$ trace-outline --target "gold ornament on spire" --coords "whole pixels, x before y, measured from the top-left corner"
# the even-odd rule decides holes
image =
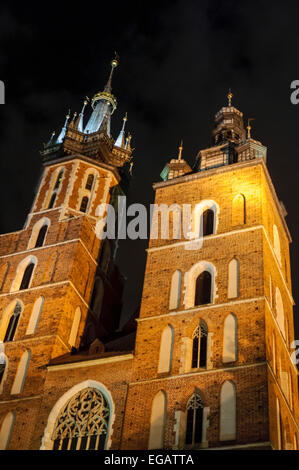
[[[115,56],[114,58],[111,62],[111,66],[114,68],[118,66],[119,64],[119,54],[118,56],[117,52],[115,52]]]
[[[231,91],[231,90],[230,88],[227,96],[228,100],[228,107],[231,107],[232,103],[231,105],[231,102],[233,95]]]

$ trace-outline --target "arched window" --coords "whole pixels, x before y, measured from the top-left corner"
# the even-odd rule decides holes
[[[54,192],[53,193],[51,197],[48,205],[48,209],[52,209],[54,206],[55,201],[57,193],[56,191]]]
[[[90,199],[86,196],[84,196],[81,201],[81,205],[79,210],[84,213],[86,212],[89,200]]]
[[[33,227],[31,236],[28,245],[28,249],[32,249],[34,248],[43,246],[48,228],[50,225],[50,219],[49,219],[45,217],[36,222]]]
[[[237,361],[237,319],[233,314],[229,314],[226,318],[224,324],[223,350],[223,363],[232,362]]]
[[[243,194],[239,194],[233,199],[232,208],[232,226],[241,225],[245,224],[246,222],[246,200],[244,195]]]
[[[163,373],[170,372],[172,363],[173,340],[174,331],[172,325],[167,325],[163,330],[161,337],[160,349],[159,358],[158,373]]]
[[[275,334],[273,331],[272,336],[272,358],[273,370],[275,374],[277,374],[276,367],[276,343]]]
[[[196,306],[209,303],[211,302],[211,282],[212,280],[211,275],[208,271],[204,271],[197,277],[196,281],[195,294],[195,300],[194,305]]]
[[[67,402],[60,412],[57,419],[52,437],[53,445],[53,450],[94,450],[105,449],[107,435],[109,430],[110,408],[107,400],[103,393],[97,389],[88,387],[80,391]]]
[[[5,417],[2,423],[0,433],[0,450],[7,450],[8,448],[12,433],[15,421],[15,413],[11,411]]]
[[[233,383],[229,381],[223,383],[221,390],[220,403],[220,441],[232,440],[236,440],[236,396],[235,387]]]
[[[7,329],[4,338],[4,342],[6,342],[13,341],[17,327],[22,309],[21,305],[18,301],[15,306],[12,314],[8,323]]]
[[[214,233],[214,211],[211,209],[207,209],[203,212],[202,216],[203,236],[205,236],[210,235]]]
[[[273,228],[273,246],[276,257],[281,267],[282,262],[281,261],[281,253],[280,240],[278,230],[276,225],[274,223]]]
[[[219,206],[215,201],[211,200],[204,200],[195,206],[193,213],[193,232],[195,238],[201,237],[216,233],[217,218],[217,214],[219,214]]]
[[[56,190],[59,188],[62,178],[64,171],[65,170],[61,169],[58,174],[55,184],[53,189]]]
[[[279,450],[283,448],[282,435],[282,425],[281,421],[280,404],[278,398],[276,398],[276,420],[277,438],[277,450]]]
[[[96,316],[98,319],[101,313],[104,294],[104,287],[103,280],[99,277],[97,277],[94,284],[93,291],[90,304],[90,307],[93,312]]]
[[[79,326],[80,325],[81,315],[81,311],[80,307],[77,307],[75,312],[71,330],[69,338],[69,343],[71,347],[74,347],[76,344],[77,335]]]
[[[29,286],[31,279],[33,271],[35,264],[32,262],[28,264],[24,272],[22,280],[20,286],[19,290],[27,289]]]
[[[17,371],[14,382],[12,387],[11,394],[17,394],[22,393],[24,386],[30,359],[31,355],[31,354],[30,350],[26,350],[21,357]]]
[[[173,310],[179,308],[180,304],[180,300],[181,282],[181,272],[180,270],[176,270],[172,276],[170,293],[169,308],[171,310]]]
[[[185,441],[186,445],[194,445],[202,443],[203,425],[203,403],[199,394],[195,393],[188,399],[187,408],[186,438]]]
[[[43,246],[43,245],[48,228],[48,225],[43,225],[39,231],[35,245],[35,248]]]
[[[207,363],[208,329],[206,323],[202,320],[200,320],[200,325],[196,329],[193,334],[192,343],[192,368],[206,367]]]
[[[92,187],[94,180],[94,176],[93,174],[89,174],[87,178],[86,185],[85,184],[85,189],[90,190],[92,189]]]
[[[16,275],[11,287],[10,292],[19,291],[17,290],[25,289],[29,287],[32,276],[33,270],[35,266],[37,263],[37,258],[33,256],[28,256],[20,262],[17,268]]]
[[[26,335],[32,334],[36,333],[37,328],[40,317],[43,307],[44,302],[44,298],[45,297],[41,296],[35,301],[32,311],[29,323],[27,328]]]
[[[275,294],[276,300],[276,308],[277,322],[282,333],[285,339],[285,325],[284,310],[282,298],[279,288],[277,286],[276,291],[276,296]]]
[[[229,265],[228,274],[228,298],[235,298],[239,296],[239,264],[238,260],[234,258],[230,261]]]
[[[184,298],[184,305],[185,309],[191,308],[208,303],[212,303],[215,295],[216,286],[215,285],[215,281],[217,273],[215,266],[212,263],[202,260],[193,265],[190,270],[185,273],[184,282],[185,287]]]
[[[164,442],[164,433],[166,413],[166,396],[164,391],[159,391],[155,396],[153,401],[151,414],[150,429],[149,443],[148,448],[151,449],[162,449]]]
[[[0,387],[1,387],[3,379],[4,379],[4,375],[6,367],[6,359],[4,355],[5,354],[0,354]]]

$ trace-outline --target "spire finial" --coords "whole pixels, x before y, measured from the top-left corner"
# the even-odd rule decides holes
[[[115,146],[123,148],[124,146],[125,148],[125,127],[127,119],[127,111],[123,119],[123,125],[119,135],[116,141],[115,142]]]
[[[89,101],[89,99],[86,95],[85,101],[84,99],[83,106],[81,112],[77,121],[77,129],[81,132],[83,132],[83,122],[84,112],[85,108]]]
[[[183,146],[183,140],[181,140],[179,148],[178,160],[180,161],[182,156]]]
[[[246,126],[247,132],[247,139],[250,139],[251,137],[251,129],[250,122],[254,120],[254,118],[249,118],[247,122],[247,128]]]
[[[231,90],[230,88],[227,96],[228,100],[228,107],[231,107],[231,102],[233,95]]]
[[[63,139],[64,139],[67,127],[68,122],[70,118],[70,108],[67,113],[64,125],[56,141],[58,143],[62,143]]]
[[[129,133],[127,138],[126,139],[126,144],[125,148],[130,151],[132,150],[131,147],[130,143],[132,138],[131,134]]]
[[[119,65],[119,57],[117,53],[115,51],[115,56],[113,60],[112,58],[111,65],[111,69],[110,73],[109,78],[104,91],[110,93],[111,91],[111,85],[113,72],[115,68]]]

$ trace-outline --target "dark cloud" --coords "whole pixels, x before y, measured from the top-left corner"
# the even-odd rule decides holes
[[[0,109],[0,170],[2,178],[0,189],[1,212],[0,231],[5,232],[20,229],[30,208],[41,165],[38,151],[54,129],[58,131],[69,108],[73,111],[80,111],[84,97],[102,89],[109,72],[109,62],[116,49],[121,59],[113,80],[113,89],[119,103],[112,125],[114,136],[119,131],[122,117],[127,110],[129,117],[128,128],[132,133],[136,157],[130,199],[149,205],[153,200],[152,182],[159,180],[159,175],[166,161],[177,154],[179,139],[184,138],[184,156],[191,164],[199,149],[209,145],[214,113],[225,103],[228,88],[233,88],[235,105],[244,112],[245,118],[254,117],[252,135],[268,147],[268,166],[279,197],[284,201],[289,213],[287,220],[293,239],[292,255],[294,298],[299,294],[298,273],[299,219],[297,205],[298,198],[296,189],[298,177],[297,136],[299,108],[290,103],[290,82],[299,78],[297,50],[299,36],[297,22],[299,8],[297,2],[263,1],[195,1],[178,0],[133,4],[117,1],[76,7],[75,3],[57,2],[13,2],[2,4],[0,12],[0,78],[5,82],[7,104]],[[120,265],[128,278],[126,294],[126,312],[132,311],[140,297],[144,270],[146,241],[121,242]]]

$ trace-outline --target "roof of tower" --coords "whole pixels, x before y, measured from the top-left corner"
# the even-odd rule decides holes
[[[109,77],[106,85],[103,92],[101,91],[95,94],[92,99],[91,104],[93,111],[83,132],[93,133],[98,131],[107,113],[109,122],[107,128],[109,136],[110,132],[110,117],[112,113],[113,113],[117,106],[117,101],[115,97],[112,93],[112,78],[114,70],[119,64],[117,55],[111,62],[111,69]]]
[[[246,138],[246,134],[243,121],[243,113],[236,108],[237,107],[232,106],[232,101],[233,95],[230,89],[227,96],[228,100],[227,106],[223,106],[216,114],[214,119],[215,121],[215,127],[212,133],[213,139],[213,145],[218,145],[224,142],[230,141],[235,143],[239,143]]]

